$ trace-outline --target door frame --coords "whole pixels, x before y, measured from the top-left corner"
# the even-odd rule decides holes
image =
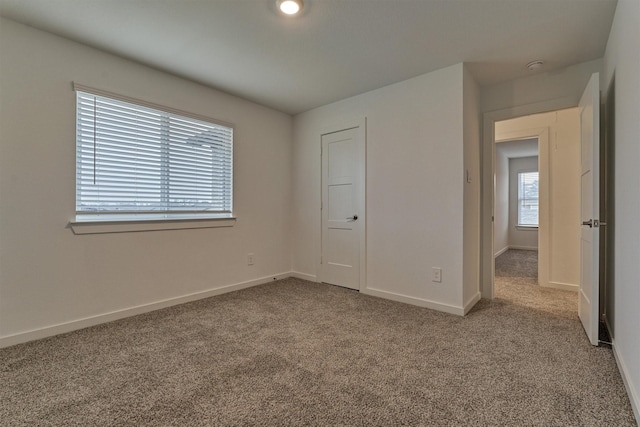
[[[317,258],[317,282],[323,282],[323,275],[322,256],[323,252],[322,229],[322,195],[324,183],[322,181],[322,136],[329,134],[351,129],[358,129],[357,134],[356,155],[359,160],[356,173],[357,178],[360,183],[356,198],[357,203],[358,219],[355,223],[358,227],[359,241],[359,291],[366,291],[366,225],[367,221],[366,208],[366,173],[367,159],[366,140],[367,136],[366,125],[367,123],[366,116],[342,121],[325,127],[318,132],[318,150],[320,161],[320,190],[319,197],[320,217],[319,232],[320,230],[319,247],[319,254]]]
[[[483,114],[482,161],[481,174],[482,178],[481,193],[481,250],[480,254],[481,276],[481,297],[488,299],[494,299],[494,287],[495,269],[494,256],[495,252],[494,245],[494,229],[493,224],[495,197],[494,179],[495,173],[495,122],[516,118],[529,115],[577,107],[579,102],[573,97],[566,97],[487,112]]]
[[[538,285],[545,287],[550,287],[549,274],[549,268],[550,264],[549,260],[550,250],[549,240],[550,218],[550,187],[549,148],[549,127],[542,127],[538,128],[523,129],[506,133],[503,138],[495,139],[494,145],[503,142],[533,138],[537,139],[538,143],[538,150],[539,194],[539,220],[537,233],[538,241]],[[493,199],[495,204],[495,184],[493,187]],[[495,168],[495,156],[493,162]]]

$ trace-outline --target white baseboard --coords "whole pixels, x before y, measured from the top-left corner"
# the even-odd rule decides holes
[[[507,248],[511,249],[522,250],[538,251],[538,247],[524,246],[511,245]]]
[[[314,275],[293,271],[291,272],[290,272],[289,276],[292,277],[296,278],[313,282],[319,282],[316,275]]]
[[[559,282],[549,282],[547,283],[540,283],[540,286],[543,287],[551,288],[570,291],[575,292],[577,293],[579,289],[579,285],[575,284],[571,284]]]
[[[404,295],[382,290],[367,288],[359,291],[364,294],[400,302],[444,312],[461,316],[464,316],[465,312],[465,308],[440,303],[424,299]]]
[[[494,258],[496,258],[511,249],[519,250],[523,250],[538,251],[538,247],[525,246],[509,245],[495,253]]]
[[[0,348],[6,347],[73,331],[169,307],[210,297],[251,287],[267,283],[276,280],[293,277],[314,282],[318,282],[317,276],[299,272],[291,271],[268,276],[252,280],[154,302],[79,319],[5,336],[0,338]],[[367,288],[360,291],[361,293],[382,298],[410,304],[461,316],[465,315],[481,298],[480,292],[475,295],[462,307],[455,306],[381,290]]]
[[[64,333],[141,314],[172,306],[231,292],[251,287],[292,276],[291,272],[286,272],[221,287],[145,304],[88,317],[32,330],[6,336],[0,338],[0,348],[6,347],[30,341]]]
[[[616,344],[614,339],[612,339],[612,345],[613,351],[617,365],[624,383],[637,423],[640,424],[640,396],[636,390],[632,382],[626,365],[624,361],[618,352]]]
[[[495,253],[494,258],[496,258],[510,249],[510,248],[511,247],[507,246]]]
[[[465,303],[464,308],[464,315],[468,314],[468,313],[475,305],[481,298],[481,294],[482,293],[478,292],[467,302]]]

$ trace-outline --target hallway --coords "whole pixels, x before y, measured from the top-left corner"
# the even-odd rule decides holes
[[[538,286],[538,252],[529,250],[517,250],[511,249],[495,258],[495,298],[508,304],[513,304],[553,314],[566,319],[574,319],[578,322],[578,303],[577,294],[573,292]]]

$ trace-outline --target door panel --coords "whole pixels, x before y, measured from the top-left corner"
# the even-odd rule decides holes
[[[581,252],[579,300],[579,317],[590,341],[594,345],[598,345],[599,305],[599,222],[598,218],[600,210],[599,205],[599,139],[600,135],[599,126],[599,76],[596,72],[591,78],[583,94],[579,104],[581,127],[581,217],[582,221],[581,232]]]
[[[320,276],[321,281],[354,289],[360,289],[360,245],[362,229],[361,211],[359,192],[363,189],[359,173],[362,161],[357,154],[360,134],[357,128],[322,135],[322,256]]]
[[[329,223],[334,227],[339,228],[347,227],[351,228],[351,224],[345,221],[346,219],[354,214],[354,206],[353,195],[354,191],[353,184],[349,183],[339,184],[329,185],[327,189],[329,193],[327,206]]]
[[[328,175],[331,180],[338,180],[345,177],[349,182],[355,171],[353,167],[355,163],[355,150],[353,138],[355,132],[352,130],[346,130],[335,134],[327,135],[326,138],[330,148],[327,152],[328,156]],[[336,138],[346,138],[343,140],[332,140]]]
[[[351,237],[349,232],[345,232],[345,228],[328,228],[327,251],[327,258],[326,262],[330,265],[336,267],[340,267],[351,268],[355,267],[354,256],[357,252],[352,238]]]

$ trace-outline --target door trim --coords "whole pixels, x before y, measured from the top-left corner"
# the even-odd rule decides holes
[[[351,129],[358,129],[358,135],[356,149],[356,153],[359,160],[356,175],[361,185],[356,198],[358,207],[358,220],[356,223],[359,228],[359,291],[366,290],[366,232],[367,228],[366,201],[366,167],[367,161],[366,154],[366,139],[367,135],[366,128],[366,117],[361,117],[338,122],[329,126],[325,127],[319,131],[317,136],[318,146],[318,151],[320,162],[320,173],[322,173],[322,136],[329,134]],[[320,213],[319,236],[320,245],[317,260],[317,282],[323,282],[323,278],[321,257],[323,252],[322,231],[322,213]],[[322,201],[322,179],[320,179],[319,207],[321,207]]]

